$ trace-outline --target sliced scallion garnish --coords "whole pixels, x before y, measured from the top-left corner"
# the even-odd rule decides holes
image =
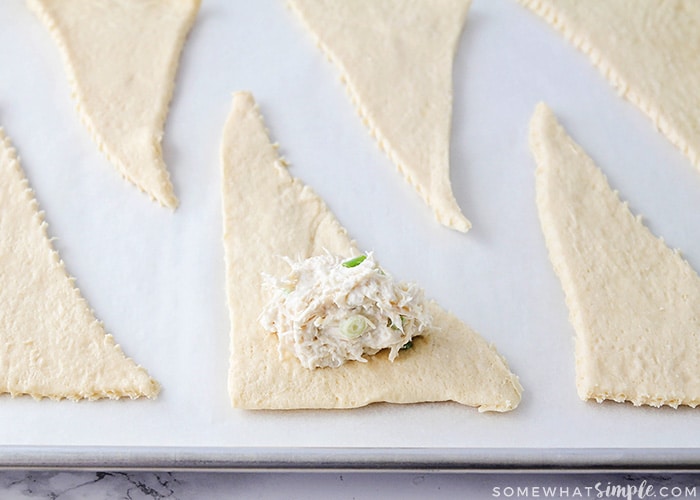
[[[405,316],[403,315],[399,315],[399,316],[401,323],[401,328],[400,328],[395,324],[393,322],[390,317],[386,325],[395,330],[403,329],[407,321]]]
[[[359,337],[369,328],[374,326],[366,317],[358,314],[349,317],[342,321],[339,326],[341,332],[346,338],[353,339]]]
[[[354,258],[348,260],[342,263],[343,267],[350,268],[355,267],[357,266],[366,260],[367,256],[365,255],[361,255]]]

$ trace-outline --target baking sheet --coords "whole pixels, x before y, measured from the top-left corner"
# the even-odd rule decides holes
[[[684,460],[700,446],[698,410],[636,408],[630,405],[585,403],[578,399],[574,385],[573,338],[562,291],[548,261],[534,202],[534,165],[527,146],[527,125],[536,102],[546,100],[571,134],[605,171],[611,183],[652,228],[700,270],[700,244],[694,230],[700,223],[700,175],[635,107],[619,98],[590,62],[542,20],[511,0],[474,0],[455,61],[451,173],[456,199],[475,227],[465,235],[443,228],[367,133],[346,96],[336,68],[327,62],[284,1],[205,0],[182,56],[162,147],[181,206],[173,213],[158,206],[121,177],[97,149],[78,120],[59,53],[50,36],[21,0],[0,2],[0,122],[17,148],[58,250],[87,300],[125,351],[160,381],[164,390],[156,401],[57,402],[5,397],[0,402],[0,454],[34,447],[55,460],[64,449],[177,450],[191,455],[214,446],[220,459],[244,450],[282,449],[292,458],[307,449],[358,449],[373,450],[418,449],[435,458],[445,450],[484,450],[483,457],[499,457],[498,450],[519,450],[511,456],[532,456],[538,450],[587,450],[592,460],[606,450],[684,449]],[[399,279],[417,281],[427,293],[495,344],[526,388],[520,408],[508,414],[483,414],[457,404],[379,405],[344,411],[251,412],[232,409],[227,398],[228,328],[221,239],[219,141],[233,90],[252,90],[293,174],[315,188],[363,249],[373,250],[381,264]],[[543,455],[556,462],[557,453]]]

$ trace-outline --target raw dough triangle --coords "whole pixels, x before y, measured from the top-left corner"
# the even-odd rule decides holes
[[[305,258],[327,251],[347,257],[358,252],[355,245],[321,199],[308,187],[290,176],[274,145],[270,143],[262,118],[250,93],[236,93],[233,100],[233,108],[224,130],[222,148],[224,231],[227,289],[232,327],[231,332],[230,395],[234,406],[251,409],[336,408],[357,407],[380,401],[403,403],[450,400],[477,407],[482,411],[508,411],[519,405],[521,389],[519,382],[492,346],[462,322],[432,302],[431,309],[435,324],[429,335],[416,339],[414,348],[401,354],[392,364],[381,352],[367,363],[350,362],[338,368],[307,370],[294,358],[279,360],[276,336],[264,331],[257,320],[265,300],[261,292],[262,272],[281,275],[287,270],[281,255]]]
[[[66,272],[62,262],[47,237],[45,223],[10,142],[0,130],[0,393],[56,399],[87,399],[156,396],[159,389],[157,383],[149,377],[145,370],[126,357],[111,335],[107,335]]]
[[[125,177],[164,206],[175,209],[177,202],[162,155],[161,144],[164,124],[173,90],[179,56],[187,34],[196,16],[201,0],[89,0],[27,0],[28,4],[49,29],[61,50],[81,118],[100,149]]]
[[[633,0],[518,0],[544,18],[591,59],[618,92],[638,107],[653,120],[655,126],[690,159],[694,166],[700,168],[700,94],[700,58],[698,52],[700,45],[700,2],[693,0],[643,1]]]
[[[678,252],[670,249],[649,231],[610,187],[604,175],[578,145],[569,137],[548,108],[540,103],[531,122],[530,136],[531,146],[537,165],[536,181],[537,203],[541,223],[552,264],[564,290],[572,324],[576,332],[576,365],[578,394],[583,399],[630,401],[636,405],[697,405],[700,400],[700,278]]]
[[[350,2],[343,0],[290,0],[290,4],[316,38],[320,47],[340,69],[349,94],[364,122],[381,147],[431,208],[441,224],[466,233],[471,226],[470,222],[463,216],[452,192],[449,173],[450,139],[452,103],[452,68],[454,56],[471,0],[443,0],[428,2],[408,2],[397,0]]]

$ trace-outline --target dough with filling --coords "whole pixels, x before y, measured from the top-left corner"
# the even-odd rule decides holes
[[[454,56],[471,0],[405,1],[401,0],[363,1],[327,0],[290,0],[289,4],[316,38],[319,46],[340,69],[343,82],[363,121],[383,149],[432,210],[439,223],[465,233],[472,225],[461,212],[451,189],[449,166],[452,101],[452,68]]]
[[[572,43],[589,57],[621,95],[627,98],[653,120],[655,126],[676,146],[682,150],[696,167],[700,168],[700,78],[700,58],[697,51],[700,46],[700,3],[696,0],[667,0],[661,1],[623,0],[518,0],[544,18]]]
[[[700,399],[700,278],[682,257],[649,231],[610,187],[603,173],[574,141],[569,137],[548,108],[540,103],[531,122],[530,135],[531,147],[537,164],[536,179],[536,197],[542,228],[552,264],[565,292],[570,320],[576,332],[576,385],[581,399],[629,401],[636,405],[669,406],[687,405],[695,407]]]
[[[126,357],[111,335],[106,334],[103,326],[95,317],[73,282],[46,234],[46,225],[9,140],[0,128],[0,393],[56,399],[79,399],[156,397],[160,387],[142,368]]]
[[[177,202],[162,155],[161,143],[164,124],[173,91],[176,71],[181,50],[198,11],[200,0],[27,0],[28,4],[49,29],[62,53],[80,116],[99,148],[126,178],[164,206],[175,209]]]
[[[231,323],[231,344],[229,386],[232,403],[235,407],[251,409],[349,408],[381,401],[400,403],[452,400],[487,411],[506,411],[514,409],[520,401],[521,387],[516,376],[510,372],[503,358],[484,339],[455,317],[431,301],[430,310],[434,324],[428,335],[415,339],[413,348],[404,352],[392,363],[382,351],[366,363],[350,362],[338,368],[306,369],[294,356],[281,360],[278,353],[276,335],[264,331],[258,320],[265,302],[261,286],[263,272],[282,276],[287,270],[287,265],[280,256],[309,257],[327,251],[342,256],[356,255],[358,250],[325,204],[310,188],[291,176],[268,136],[262,118],[250,93],[236,93],[233,99],[233,107],[224,129],[221,150],[222,160],[224,239],[227,291]]]

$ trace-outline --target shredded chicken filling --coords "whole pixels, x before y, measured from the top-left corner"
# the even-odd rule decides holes
[[[281,356],[288,352],[296,356],[305,368],[338,367],[348,361],[367,362],[365,355],[374,355],[387,348],[389,360],[394,361],[401,351],[412,346],[412,338],[422,334],[432,321],[426,307],[423,291],[413,283],[395,283],[391,276],[379,267],[370,253],[348,260],[327,254],[298,261],[286,259],[291,271],[282,278],[265,275],[263,284],[270,297],[261,314],[260,321],[265,330],[277,334]]]

